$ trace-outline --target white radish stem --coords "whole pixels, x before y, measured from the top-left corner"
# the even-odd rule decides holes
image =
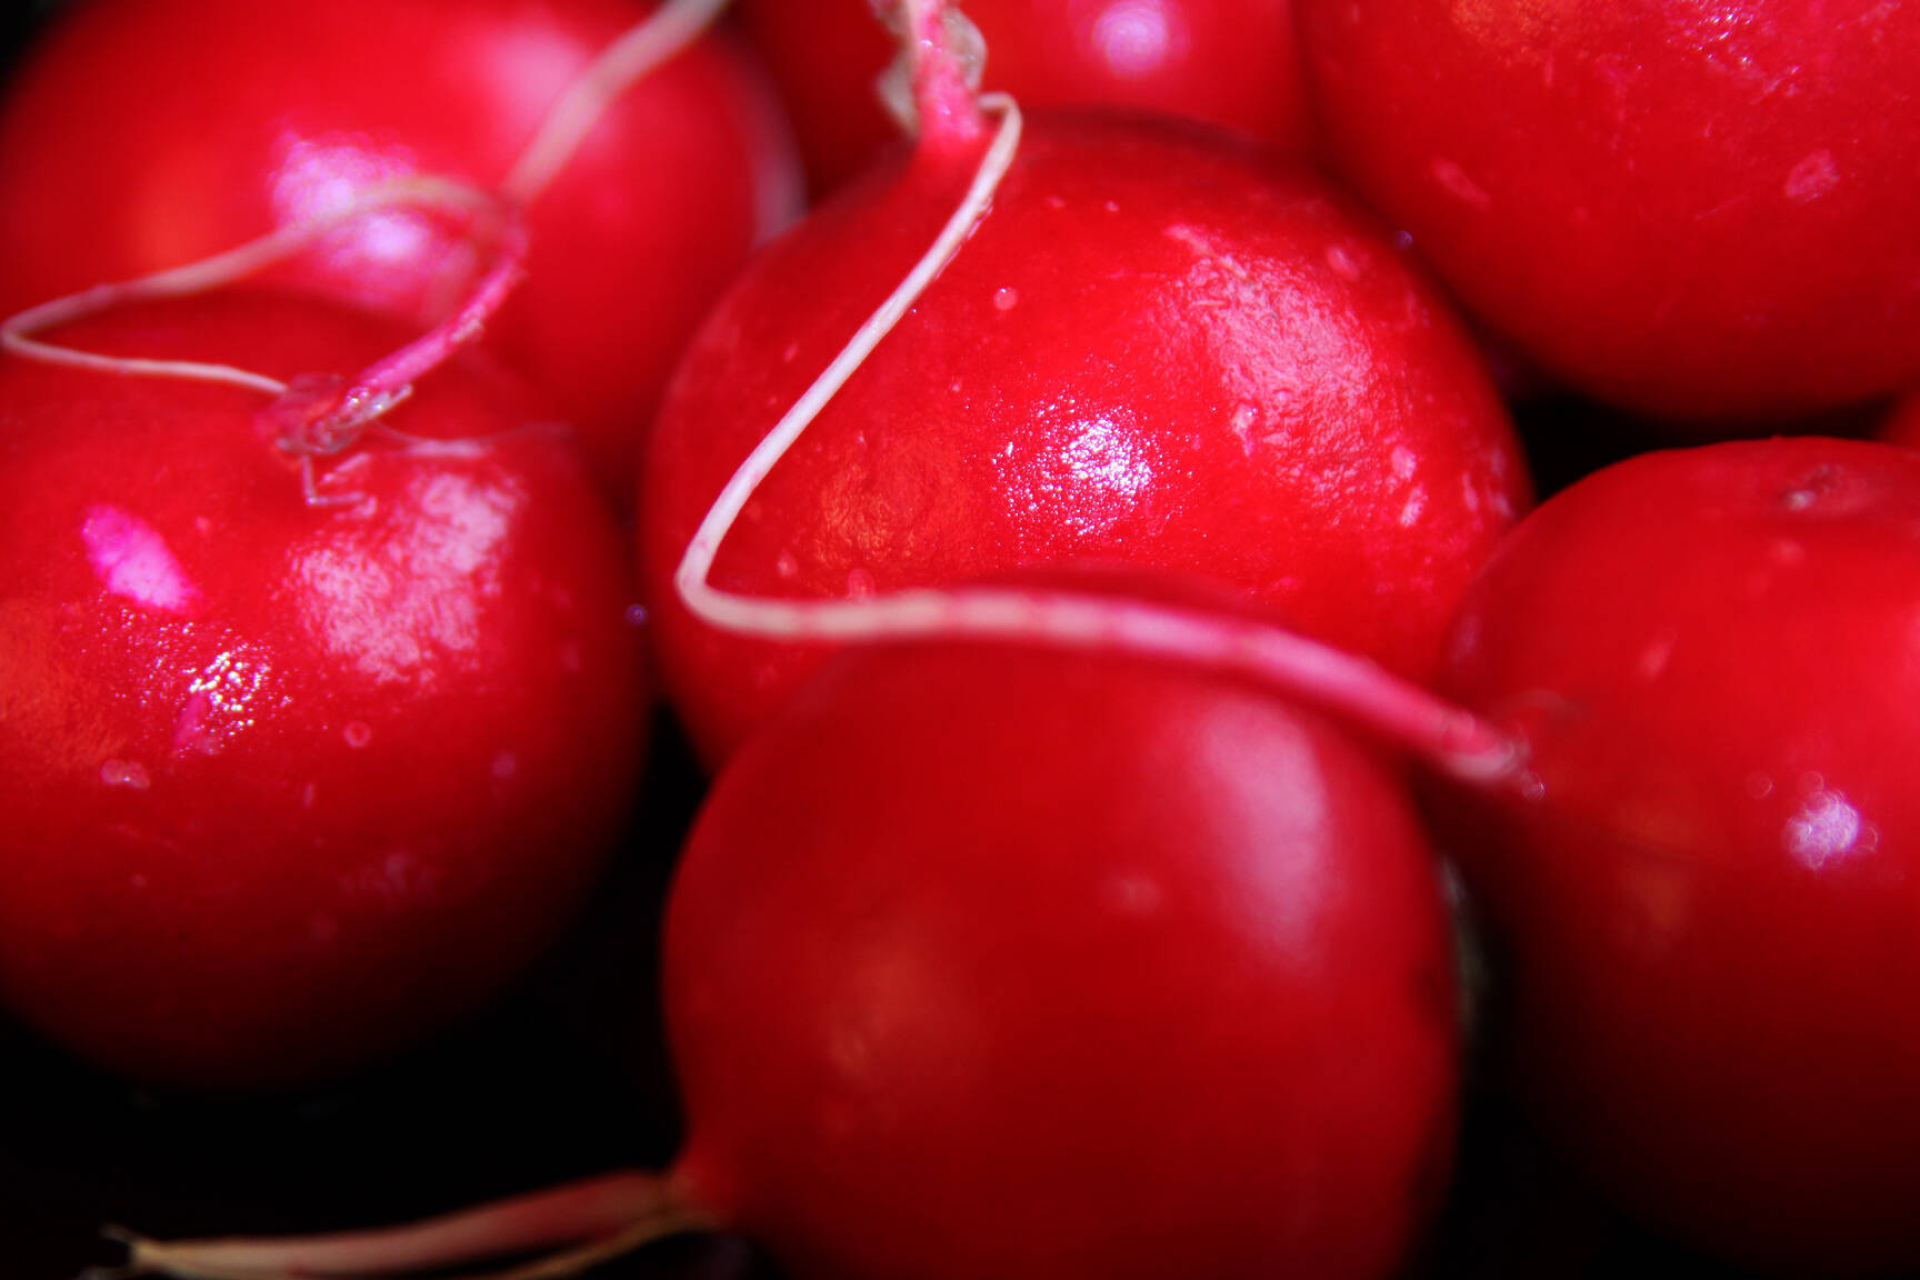
[[[978,32],[957,8],[943,0],[896,0],[891,21],[902,41],[901,54],[881,82],[882,99],[893,114],[922,144],[966,146],[975,143],[986,131],[985,105],[978,92],[986,50]]]
[[[501,185],[501,194],[522,205],[531,203],[559,173],[614,101],[637,81],[693,43],[723,10],[729,0],[668,0],[654,14],[634,26],[613,43],[567,89]]]
[[[161,1275],[183,1280],[292,1280],[296,1277],[370,1280],[466,1266],[487,1260],[551,1250],[548,1256],[489,1274],[497,1280],[536,1280],[573,1274],[655,1238],[703,1226],[705,1220],[685,1205],[670,1177],[635,1171],[621,1171],[403,1226],[304,1237],[219,1239],[160,1242],[129,1235],[130,1258],[121,1275]]]
[[[356,439],[365,426],[411,395],[412,383],[452,356],[458,349],[476,340],[524,275],[527,240],[522,221],[517,216],[508,223],[496,263],[455,314],[397,352],[383,358],[346,382],[337,397],[298,414],[277,435],[282,446],[292,452],[311,454],[334,454]]]
[[[211,258],[130,281],[99,286],[22,311],[0,323],[0,348],[38,361],[124,376],[160,377],[237,386],[278,397],[289,389],[280,379],[222,364],[110,356],[42,341],[35,334],[108,310],[138,302],[192,295],[229,285],[292,257],[349,220],[395,205],[432,208],[507,223],[507,240],[500,262],[454,319],[368,371],[382,388],[395,391],[427,366],[426,351],[440,349],[439,359],[478,334],[480,323],[503,301],[524,251],[523,237],[497,197],[465,184],[425,175],[397,180],[366,191],[337,210],[296,227],[284,228]],[[369,382],[365,374],[353,385]],[[395,375],[409,375],[395,384]]]

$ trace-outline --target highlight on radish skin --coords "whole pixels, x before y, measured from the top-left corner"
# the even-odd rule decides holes
[[[1512,535],[1469,596],[1450,639],[1445,689],[1528,742],[1533,801],[1458,806],[1452,845],[1494,931],[1496,970],[1511,986],[1513,1083],[1581,1171],[1637,1216],[1722,1257],[1781,1274],[1894,1274],[1920,1266],[1912,1193],[1920,1175],[1920,800],[1910,766],[1918,751],[1912,603],[1920,594],[1920,455],[1886,445],[1825,439],[1783,439],[1644,455],[1601,471],[1551,499]]]
[[[424,1037],[498,991],[558,934],[610,851],[636,782],[644,705],[620,538],[561,433],[527,425],[552,420],[545,404],[516,379],[470,356],[440,367],[407,400],[327,453],[282,448],[280,407],[257,386],[99,373],[10,354],[0,358],[0,496],[13,516],[0,533],[0,800],[11,817],[0,835],[0,990],[10,1008],[61,1045],[124,1074],[197,1086],[277,1083],[333,1075]],[[216,359],[297,390],[313,370],[362,370],[405,342],[389,325],[315,301],[234,291],[115,308],[46,336],[82,349],[188,367]]]
[[[650,447],[641,496],[642,567],[664,682],[705,757],[719,760],[822,659],[818,647],[726,636],[687,610],[671,583],[682,557],[724,486],[791,408],[808,401],[805,424],[717,546],[713,583],[736,594],[808,601],[879,595],[1037,563],[1100,559],[1198,573],[1256,592],[1306,631],[1417,677],[1431,672],[1441,628],[1474,569],[1529,499],[1524,460],[1476,352],[1416,273],[1331,189],[1195,135],[1089,117],[1028,122],[1011,162],[942,255],[929,253],[1017,118],[985,99],[969,115],[938,66],[924,79],[945,98],[909,159],[820,210],[762,256],[726,297],[683,359]],[[820,377],[898,284],[928,265],[939,273],[821,402]]]
[[[528,284],[503,313],[488,341],[542,384],[577,428],[604,487],[622,503],[629,498],[638,442],[678,348],[751,247],[797,209],[797,170],[778,113],[752,65],[721,35],[708,32],[630,85],[602,84],[601,53],[616,54],[643,21],[677,40],[712,0],[631,1],[351,0],[295,7],[266,24],[247,0],[99,0],[63,14],[13,78],[0,125],[0,314],[89,287],[194,262],[276,229],[302,225],[393,179],[433,172],[492,189],[525,206],[533,239]],[[353,221],[275,278],[425,327],[469,291],[477,262],[465,230],[422,208],[393,208]]]

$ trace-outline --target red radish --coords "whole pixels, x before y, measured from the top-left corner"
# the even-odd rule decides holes
[[[1547,1127],[1610,1194],[1644,1218],[1720,1255],[1789,1275],[1883,1273],[1920,1267],[1920,1221],[1913,1212],[1920,1165],[1920,797],[1912,781],[1920,666],[1914,662],[1915,601],[1920,599],[1920,456],[1882,445],[1804,438],[1646,455],[1600,472],[1544,504],[1496,555],[1455,625],[1446,674],[1450,690],[1530,743],[1534,803],[1494,807],[1463,826],[1456,850],[1501,932],[1513,995],[1518,1083]]]
[[[1596,395],[1661,417],[1734,425],[1849,405],[1920,380],[1920,174],[1911,155],[1920,117],[1911,71],[1920,56],[1920,8],[1871,0],[1731,0],[1713,5],[1664,0],[1548,7],[1524,0],[1441,6],[1416,0],[1298,0],[1304,68],[1333,159],[1371,201],[1405,228],[1467,305],[1555,374]]]
[[[332,1073],[428,1033],[496,991],[557,933],[610,849],[635,782],[643,707],[619,535],[561,434],[520,382],[476,360],[446,367],[377,423],[326,441],[297,436],[329,384],[301,377],[278,403],[261,392],[305,374],[352,372],[399,343],[389,325],[310,300],[234,293],[130,307],[68,326],[56,339],[122,357],[225,362],[258,372],[257,388],[118,376],[5,355],[0,372],[0,653],[0,990],[9,1006],[57,1041],[122,1073],[181,1083],[271,1083]]]
[[[991,50],[983,69],[986,89],[1011,93],[1028,106],[1105,105],[1170,113],[1244,131],[1279,153],[1304,157],[1312,147],[1289,0],[1100,0],[1066,5],[1053,0],[965,0],[964,11]],[[894,55],[894,43],[875,19],[876,0],[742,0],[743,27],[766,60],[791,115],[810,178],[817,190],[834,189],[871,165],[899,136],[876,88]]]
[[[716,585],[745,595],[824,600],[955,581],[1029,564],[1079,560],[1126,562],[1204,575],[1279,604],[1300,627],[1418,677],[1432,670],[1441,628],[1473,571],[1528,499],[1526,471],[1504,412],[1473,349],[1431,290],[1331,189],[1194,134],[1091,117],[1043,120],[1021,135],[1011,114],[994,131],[935,39],[918,86],[925,125],[912,158],[819,211],[759,259],[716,310],[682,363],[650,448],[641,501],[642,561],[665,685],[709,761],[723,757],[822,660],[820,647],[733,637],[690,615],[669,585],[683,552],[729,477],[804,393],[811,426],[740,512],[714,567]],[[817,378],[879,306],[916,269],[910,308],[842,384]]]
[[[623,502],[630,493],[638,439],[681,343],[755,240],[787,217],[795,199],[792,163],[768,95],[740,54],[707,36],[608,102],[570,102],[563,94],[595,88],[587,73],[600,51],[649,13],[665,18],[712,4],[639,5],[628,0],[341,0],[274,11],[269,22],[251,0],[94,0],[54,27],[15,80],[0,126],[0,312],[199,259],[279,227],[304,224],[388,180],[424,172],[457,176],[528,203],[533,245],[528,285],[501,317],[493,341],[548,389],[579,426],[595,469]],[[465,237],[426,211],[392,208],[343,228],[280,278],[420,324],[466,292],[474,260]],[[545,126],[594,120],[576,153]]]
[[[1329,724],[1231,678],[1141,659],[950,642],[854,654],[813,685],[738,754],[718,781],[688,846],[670,897],[664,968],[669,1032],[690,1118],[685,1149],[666,1176],[624,1175],[413,1232],[311,1242],[139,1245],[134,1263],[180,1275],[390,1274],[577,1235],[614,1242],[666,1226],[721,1226],[753,1235],[789,1275],[855,1278],[1381,1277],[1392,1274],[1445,1184],[1454,1130],[1458,1027],[1448,922],[1434,863],[1395,771]]]
[[[1321,723],[1217,679],[1120,660],[955,646],[876,653],[816,685],[724,775],[686,853],[670,907],[666,948],[669,1024],[692,1119],[679,1177],[702,1207],[749,1229],[798,1274],[857,1276],[1386,1275],[1444,1183],[1449,1157],[1457,1027],[1447,932],[1434,866],[1393,778]]]

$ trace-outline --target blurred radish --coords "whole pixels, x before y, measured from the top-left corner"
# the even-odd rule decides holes
[[[1646,414],[1724,430],[1861,403],[1920,381],[1920,171],[1911,160],[1920,114],[1911,71],[1920,54],[1920,7],[1869,0],[1730,0],[1712,5],[1661,0],[1545,6],[1526,0],[1444,5],[1417,0],[1297,0],[1303,66],[1331,159],[1372,203],[1405,228],[1466,305],[1551,373],[1586,391]]]
[[[1514,1002],[1515,1080],[1579,1167],[1636,1214],[1707,1250],[1793,1276],[1902,1272],[1920,1265],[1912,1189],[1920,1177],[1920,800],[1912,780],[1920,670],[1914,659],[1915,600],[1920,600],[1920,455],[1882,445],[1803,438],[1648,455],[1603,470],[1543,505],[1497,554],[1454,626],[1446,687],[1529,743],[1530,803],[1475,806],[1458,824],[1454,847],[1497,928]]]
[[[762,256],[720,304],[682,362],[651,446],[640,503],[643,569],[664,681],[705,757],[720,760],[821,661],[821,648],[736,638],[689,615],[669,586],[682,552],[728,478],[894,288],[920,264],[940,273],[824,399],[805,435],[744,507],[715,566],[714,583],[747,595],[832,600],[993,574],[1015,566],[1080,560],[1136,564],[1211,577],[1278,605],[1304,632],[1348,646],[1416,679],[1432,671],[1441,628],[1473,571],[1530,498],[1523,459],[1478,355],[1437,296],[1344,199],[1305,173],[1273,168],[1212,136],[1088,115],[1038,120],[1022,133],[998,101],[975,98],[937,20],[917,42],[920,134],[912,154],[820,210]],[[959,229],[933,260],[926,248],[963,206]]]
[[[643,707],[619,535],[541,399],[505,373],[472,358],[442,368],[412,393],[353,393],[355,372],[402,344],[390,325],[313,300],[230,293],[119,307],[42,336],[116,359],[121,375],[12,353],[0,358],[0,498],[12,514],[0,533],[0,845],[0,990],[9,1006],[60,1043],[121,1073],[191,1085],[276,1083],[334,1073],[421,1038],[497,991],[557,934],[611,848],[637,775]]]
[[[1102,0],[1067,5],[1054,0],[965,0],[964,12],[991,51],[984,64],[984,88],[1011,93],[1028,106],[1100,105],[1163,112],[1243,131],[1281,155],[1304,156],[1312,146],[1288,0]],[[818,191],[830,191],[870,166],[899,138],[878,87],[896,49],[875,13],[901,6],[894,0],[742,0],[743,28],[770,68],[791,115],[810,178]]]
[[[0,121],[0,313],[94,285],[180,266],[281,227],[304,225],[391,179],[427,172],[465,179],[527,205],[533,243],[528,285],[501,317],[492,342],[540,382],[577,426],[604,487],[626,500],[638,443],[679,345],[756,240],[789,216],[797,190],[782,128],[755,73],[726,42],[707,34],[628,85],[634,71],[692,36],[715,6],[708,0],[655,5],[618,0],[342,0],[266,12],[247,0],[95,0],[62,17],[19,72]],[[469,289],[476,258],[461,230],[420,209],[389,209],[345,225],[279,278],[416,324],[438,320]],[[607,64],[594,59],[651,14],[654,26]]]

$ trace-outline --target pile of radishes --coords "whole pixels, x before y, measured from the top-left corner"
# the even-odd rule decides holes
[[[78,0],[19,67],[0,118],[0,1000],[62,1051],[131,1079],[197,1089],[303,1085],[367,1069],[486,1006],[570,932],[632,821],[655,686],[713,777],[659,921],[663,1017],[687,1131],[665,1171],[609,1173],[408,1226],[297,1238],[130,1239],[129,1271],[210,1280],[577,1273],[684,1230],[744,1233],[787,1275],[850,1280],[1275,1276],[1375,1280],[1407,1273],[1444,1211],[1471,1074],[1623,1215],[1725,1264],[1786,1277],[1920,1274],[1920,853],[1920,719],[1920,396],[1920,268],[1920,8],[1894,3],[1409,4],[1406,0],[744,0],[736,23],[719,0],[342,0],[266,17],[242,0]],[[1618,458],[1534,506],[1533,464],[1569,454]],[[1619,425],[1620,444],[1551,440]]]

